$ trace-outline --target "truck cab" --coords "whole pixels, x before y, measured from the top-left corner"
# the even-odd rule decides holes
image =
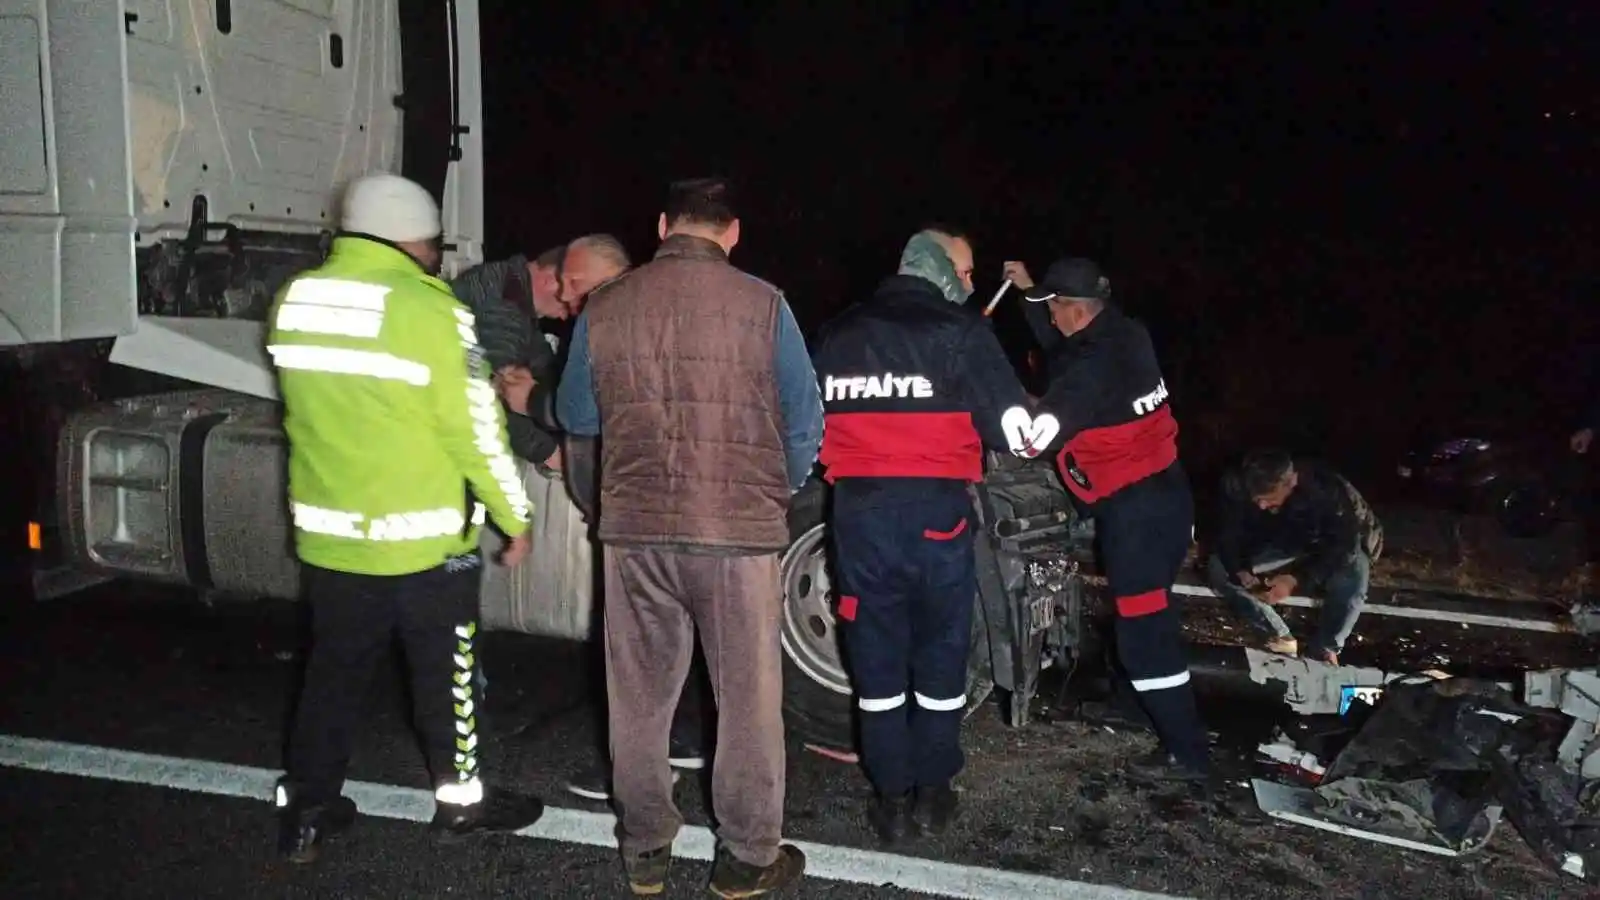
[[[375,171],[400,172],[427,186],[442,203],[447,276],[483,260],[483,179],[478,0],[0,0],[1,112],[8,124],[0,149],[0,363],[21,393],[18,412],[32,443],[10,449],[34,489],[23,510],[40,592],[50,573],[128,575],[212,588],[206,560],[216,554],[198,521],[208,501],[234,511],[281,508],[281,475],[265,465],[247,479],[250,497],[229,499],[215,482],[232,478],[216,442],[236,429],[274,428],[277,392],[264,349],[264,317],[285,279],[322,261],[337,225],[339,192],[353,178]],[[250,570],[246,582],[275,574]]]

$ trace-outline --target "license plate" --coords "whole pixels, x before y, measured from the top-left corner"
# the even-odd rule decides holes
[[[1404,478],[1410,478],[1413,474],[1412,468],[1408,466],[1399,466],[1397,470],[1399,477]]]
[[[1055,609],[1054,597],[1048,595],[1031,601],[1030,606],[1030,634],[1037,634],[1046,630],[1054,623]]]
[[[1383,693],[1384,688],[1376,686],[1343,686],[1341,690],[1339,709],[1339,715],[1345,715],[1355,699],[1359,698],[1370,705],[1376,705],[1378,699]]]

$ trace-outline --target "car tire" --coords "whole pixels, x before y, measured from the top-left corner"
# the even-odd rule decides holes
[[[1538,539],[1548,536],[1559,524],[1559,500],[1542,480],[1535,478],[1525,478],[1512,481],[1497,487],[1491,498],[1491,510],[1498,524],[1510,536],[1521,539]]]
[[[839,649],[831,585],[823,585],[819,596],[815,561],[818,553],[826,554],[826,491],[824,483],[813,481],[793,497],[788,518],[791,543],[781,559],[781,576],[785,614],[780,626],[783,650],[784,716],[788,733],[804,742],[834,751],[856,752],[859,722],[847,671]],[[988,639],[980,609],[975,609],[966,687],[968,702],[964,715],[969,718],[990,699],[995,689],[988,650]]]
[[[784,711],[786,730],[799,740],[832,750],[853,753],[856,743],[855,706],[835,643],[832,591],[816,579],[819,554],[826,554],[826,485],[813,479],[792,498],[788,518],[791,544],[782,557],[781,576],[785,614],[780,626],[783,647]]]

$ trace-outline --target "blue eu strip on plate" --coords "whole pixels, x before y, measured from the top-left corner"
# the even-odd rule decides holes
[[[1341,688],[1339,708],[1339,715],[1345,715],[1354,700],[1358,697],[1368,704],[1376,705],[1377,699],[1383,694],[1383,688],[1378,686],[1364,686],[1346,685]]]

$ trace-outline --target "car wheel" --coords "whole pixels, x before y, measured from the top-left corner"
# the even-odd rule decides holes
[[[856,742],[853,692],[840,645],[834,593],[827,565],[827,529],[824,519],[824,486],[813,483],[794,496],[789,517],[792,541],[783,557],[780,570],[784,606],[780,627],[784,672],[784,708],[786,728],[804,741],[835,750],[853,751]]]
[[[836,614],[836,598],[829,571],[827,529],[825,522],[825,492],[821,483],[812,483],[794,497],[789,515],[792,543],[782,557],[780,574],[784,605],[780,627],[784,672],[784,709],[786,728],[803,741],[834,750],[854,753],[857,742],[857,720],[854,693],[840,641],[840,632]],[[981,603],[975,598],[972,650],[967,673],[968,718],[984,704],[994,691]]]
[[[1554,530],[1559,522],[1559,501],[1546,485],[1537,480],[1523,480],[1509,483],[1501,487],[1492,498],[1492,512],[1500,526],[1511,536],[1524,539],[1535,539],[1547,536]]]

